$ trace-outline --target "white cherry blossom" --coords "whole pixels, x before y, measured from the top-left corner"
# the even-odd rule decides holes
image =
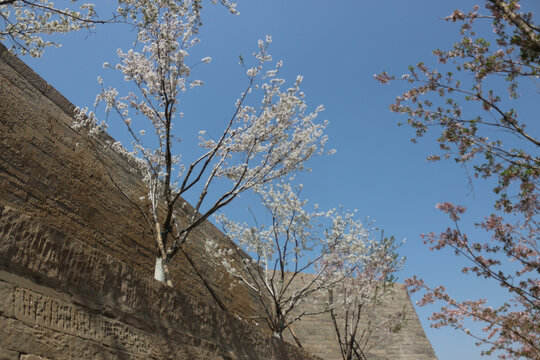
[[[343,308],[359,301],[370,306],[384,296],[383,286],[391,283],[389,275],[398,269],[401,262],[394,253],[393,240],[376,240],[355,216],[355,212],[333,209],[325,212],[318,210],[316,206],[310,207],[307,201],[299,198],[300,187],[294,187],[287,182],[281,181],[276,183],[257,186],[255,190],[260,197],[267,216],[263,219],[257,217],[253,224],[233,222],[222,215],[216,218],[222,224],[227,235],[249,254],[253,256],[253,262],[237,263],[211,239],[207,240],[207,252],[223,265],[235,283],[242,283],[258,293],[266,314],[265,321],[276,336],[282,338],[284,332],[289,329],[296,342],[301,344],[289,325],[306,316],[330,312],[337,307]],[[311,303],[307,312],[302,304]],[[329,290],[334,295],[329,299]],[[307,278],[304,272],[311,273]]]
[[[190,51],[199,41],[197,35],[200,24],[200,0],[181,1],[160,1],[120,2],[125,5],[123,15],[131,17],[138,30],[136,46],[128,50],[118,49],[119,63],[112,67],[122,73],[125,81],[130,83],[132,90],[123,95],[115,87],[106,87],[102,80],[102,91],[96,97],[96,106],[103,104],[110,120],[122,120],[132,140],[132,150],[123,152],[138,159],[139,171],[144,177],[152,210],[150,214],[145,214],[154,232],[158,256],[157,264],[162,264],[164,276],[157,270],[158,277],[171,285],[167,265],[188,239],[190,232],[214,213],[245,191],[290,173],[304,169],[304,162],[315,154],[323,152],[326,138],[323,132],[327,123],[315,121],[322,107],[309,111],[300,90],[301,80],[300,76],[291,86],[285,87],[286,80],[277,77],[282,64],[278,62],[271,71],[272,76],[261,77],[272,60],[267,48],[272,38],[258,42],[258,51],[254,54],[255,72],[246,78],[247,86],[236,102],[233,114],[223,122],[222,134],[215,138],[207,137],[203,130],[199,134],[201,153],[192,163],[181,163],[181,157],[174,153],[173,142],[178,119],[182,118],[180,99],[183,93],[195,86],[201,86],[203,81],[191,79],[191,68],[188,60]],[[186,221],[180,222],[174,211],[179,199],[190,191],[198,193],[194,214]],[[219,178],[229,180],[229,187],[219,193],[212,193],[211,186]],[[86,127],[98,124],[93,113],[89,113],[89,117],[79,116],[77,126]],[[139,132],[143,122],[149,123],[155,134],[155,140],[149,140],[149,132],[143,137]],[[221,1],[230,11],[235,12],[233,3]],[[158,207],[166,210],[164,216],[159,212]]]

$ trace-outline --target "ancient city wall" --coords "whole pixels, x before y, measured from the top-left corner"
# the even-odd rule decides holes
[[[223,270],[205,260],[204,240],[187,242],[186,252],[197,264],[197,272],[179,252],[173,261],[171,270],[177,290],[172,290],[153,280],[155,252],[152,236],[140,211],[132,201],[145,193],[144,187],[125,159],[115,153],[95,148],[70,127],[74,106],[23,63],[11,55],[0,44],[0,359],[31,359],[33,355],[51,359],[283,359],[316,359],[305,351],[271,337],[266,329],[238,318],[249,319],[261,314],[256,295],[243,286],[229,287],[230,280]],[[374,352],[381,359],[435,359],[426,355],[431,349],[405,291],[399,290],[399,302],[388,306],[408,305],[411,314],[402,334]],[[337,344],[331,345],[333,330],[327,318],[313,318],[294,327],[308,349],[328,359],[335,359]],[[232,247],[233,243],[207,221],[193,232],[192,239],[201,240],[211,238],[223,247]],[[219,310],[196,272],[202,273],[229,312]],[[187,204],[181,210],[186,217],[192,209]]]
[[[6,206],[0,206],[0,359],[18,359],[22,355],[29,354],[50,359],[274,359],[316,360],[314,356],[270,336],[261,328],[237,319],[228,313],[216,309],[215,305],[171,289],[154,280],[147,274],[135,270],[125,263],[59,231],[37,224],[32,218]]]

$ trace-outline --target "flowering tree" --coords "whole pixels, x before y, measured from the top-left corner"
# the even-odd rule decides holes
[[[303,79],[299,76],[291,87],[282,90],[285,80],[277,77],[282,62],[266,72],[265,67],[273,60],[267,51],[271,38],[259,42],[259,50],[255,55],[256,67],[245,69],[248,85],[235,104],[233,115],[224,123],[222,133],[215,139],[206,138],[204,131],[200,131],[200,145],[203,151],[193,162],[184,165],[179,154],[175,153],[175,136],[173,128],[186,121],[180,110],[180,95],[191,88],[202,85],[202,81],[189,79],[191,69],[187,62],[188,52],[198,41],[196,35],[200,22],[198,1],[156,0],[132,3],[131,15],[138,27],[137,47],[126,52],[118,50],[119,62],[115,67],[134,88],[126,95],[121,97],[115,88],[102,86],[102,91],[96,98],[96,104],[105,103],[105,111],[123,122],[132,140],[132,149],[128,151],[118,143],[111,144],[113,148],[133,158],[148,190],[147,199],[150,203],[150,211],[144,214],[153,231],[157,250],[155,278],[172,286],[167,265],[187,240],[191,231],[219,209],[226,205],[244,191],[282,176],[292,171],[301,170],[305,161],[323,149],[326,139],[323,133],[326,123],[317,124],[315,120],[322,107],[308,113],[300,85]],[[98,124],[95,113],[82,108],[75,124],[75,128],[88,127],[92,135],[104,129],[104,124]],[[198,192],[193,214],[182,222],[176,211],[177,205],[188,191]],[[229,187],[221,192],[212,193],[211,185],[219,179],[229,180]],[[255,93],[260,93],[258,107],[248,105],[250,98],[256,98]],[[150,140],[146,134],[148,125],[155,137]],[[224,1],[220,2],[234,12],[234,6]],[[209,57],[202,59],[203,64],[210,61]]]
[[[338,261],[330,265],[331,272],[337,267],[340,273],[350,273],[349,269],[354,268],[353,275],[342,281],[336,283],[329,289],[329,304],[330,314],[340,347],[342,360],[368,360],[367,352],[372,348],[386,339],[386,335],[399,331],[403,325],[405,313],[404,311],[398,311],[387,316],[380,315],[380,306],[391,297],[395,279],[393,274],[400,269],[404,259],[397,256],[397,246],[393,237],[385,238],[381,236],[381,241],[369,240],[364,257],[355,259],[352,263],[346,262],[347,254],[337,257]],[[372,334],[377,331],[377,339],[373,341]]]
[[[371,257],[381,255],[372,250],[377,246],[359,220],[354,220],[354,213],[335,210],[321,212],[316,209],[308,210],[307,201],[299,198],[300,187],[296,188],[285,182],[259,187],[256,190],[268,215],[265,222],[259,224],[255,218],[255,226],[228,220],[222,214],[218,219],[223,224],[225,232],[242,248],[253,255],[253,260],[245,259],[243,264],[232,263],[229,256],[212,241],[207,241],[208,252],[216,256],[236,282],[245,284],[259,294],[259,300],[265,312],[264,318],[270,330],[278,337],[283,338],[283,332],[288,328],[299,347],[301,344],[289,325],[307,316],[330,312],[327,291],[359,272],[373,280],[371,274],[363,273],[362,265],[371,261]],[[382,259],[373,260],[373,265]],[[331,305],[343,306],[337,302]]]
[[[152,11],[140,11],[145,8],[154,9],[153,0],[118,0],[118,6],[110,17],[106,19],[99,17],[95,10],[95,5],[91,3],[83,3],[78,8],[71,6],[62,8],[57,6],[49,0],[0,0],[0,41],[8,41],[12,44],[11,51],[24,55],[28,54],[34,57],[40,57],[46,47],[53,46],[58,47],[62,44],[50,38],[44,39],[45,35],[63,34],[84,29],[92,30],[98,24],[122,22],[133,25],[132,21],[139,25],[147,21],[151,21],[155,15]],[[194,14],[200,18],[201,0],[193,0],[191,4]],[[231,13],[236,13],[236,4],[225,0],[219,0],[220,4],[228,8]],[[69,3],[74,3],[78,0],[69,0]],[[209,0],[217,4],[218,0]],[[183,0],[175,0],[180,4]]]
[[[52,40],[45,40],[42,36],[93,28],[96,24],[116,21],[116,17],[106,20],[100,19],[95,12],[93,4],[87,3],[80,5],[78,11],[68,7],[64,8],[56,7],[53,3],[47,0],[2,0],[0,4],[0,41],[9,41],[12,45],[11,50],[23,55],[28,54],[34,57],[38,57],[42,55],[44,48],[51,46],[60,46],[60,44]]]
[[[435,50],[434,54],[441,64],[454,64],[457,74],[430,69],[422,63],[410,68],[410,73],[402,77],[412,88],[397,98],[391,109],[408,116],[408,122],[416,131],[417,137],[422,137],[431,127],[443,129],[438,140],[445,158],[453,158],[458,164],[472,164],[475,177],[497,180],[494,191],[497,195],[493,213],[476,225],[490,234],[488,239],[471,239],[459,228],[459,221],[466,208],[448,203],[438,204],[437,208],[449,214],[455,226],[438,235],[432,233],[422,236],[431,249],[452,248],[457,255],[463,256],[471,263],[463,271],[494,282],[508,291],[509,300],[497,307],[486,299],[459,301],[453,299],[442,286],[432,289],[417,277],[407,280],[412,291],[427,290],[420,304],[427,304],[439,300],[447,304],[431,317],[434,327],[449,326],[461,330],[477,339],[477,345],[486,344],[485,356],[496,352],[501,359],[540,359],[540,259],[538,247],[539,231],[538,215],[540,206],[538,191],[540,170],[539,141],[526,126],[534,120],[518,116],[517,106],[523,105],[518,89],[533,95],[536,80],[540,74],[540,28],[535,25],[532,13],[522,12],[519,1],[485,0],[486,14],[482,14],[477,6],[467,13],[459,10],[454,11],[446,20],[461,23],[461,40],[449,51]],[[474,29],[484,19],[490,20],[494,35],[489,38],[480,37]],[[483,334],[470,331],[463,323],[468,318],[484,324]],[[380,81],[385,83],[395,78],[385,73],[374,76]],[[508,88],[508,96],[497,95],[496,89],[502,86]],[[439,161],[440,155],[431,155],[428,160]]]

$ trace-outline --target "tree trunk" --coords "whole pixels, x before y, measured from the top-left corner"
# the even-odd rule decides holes
[[[154,279],[160,281],[160,282],[165,283],[166,281],[165,273],[163,265],[163,259],[160,257],[156,257],[155,270],[154,275]]]
[[[170,279],[168,275],[168,270],[164,262],[162,257],[156,257],[155,270],[154,275],[154,279],[166,284],[167,286],[172,287],[173,287],[172,281]]]
[[[160,255],[156,259],[156,263],[154,277],[157,280],[163,283],[166,283],[169,287],[173,287],[172,280],[171,282],[169,271],[164,259],[166,255],[165,250],[163,243],[162,237],[161,230],[159,223],[156,223],[157,245]]]
[[[285,318],[284,319],[284,323],[286,327],[287,327],[291,334],[298,347],[303,348],[303,347],[295,333],[288,322],[287,322]]]

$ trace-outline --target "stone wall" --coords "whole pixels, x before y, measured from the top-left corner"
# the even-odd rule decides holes
[[[32,218],[6,206],[0,207],[0,359],[19,359],[22,355],[29,354],[49,359],[266,359],[316,360],[314,356],[287,343],[271,337],[261,328],[238,319],[229,313],[215,309],[215,305],[167,287],[146,274],[135,270],[125,263],[57,230],[40,225]]]
[[[74,106],[23,63],[11,55],[0,44],[0,359],[31,359],[35,356],[51,359],[292,359],[317,359],[305,351],[271,337],[266,328],[242,320],[259,316],[262,312],[255,294],[248,288],[237,285],[231,291],[230,280],[224,270],[205,260],[204,240],[210,238],[226,249],[235,245],[207,221],[193,232],[185,249],[229,312],[219,311],[193,267],[180,252],[173,261],[171,269],[176,290],[172,290],[153,280],[155,249],[150,230],[137,206],[130,200],[146,193],[144,187],[125,158],[90,143],[70,127]],[[378,353],[381,359],[434,359],[425,355],[429,345],[405,291],[401,289],[396,293],[399,300],[388,307],[407,305],[411,311],[407,330]],[[328,319],[314,318],[298,324],[295,328],[308,349],[328,359],[337,358],[337,342],[332,345],[333,331]],[[179,211],[187,217],[193,209],[185,203]]]

